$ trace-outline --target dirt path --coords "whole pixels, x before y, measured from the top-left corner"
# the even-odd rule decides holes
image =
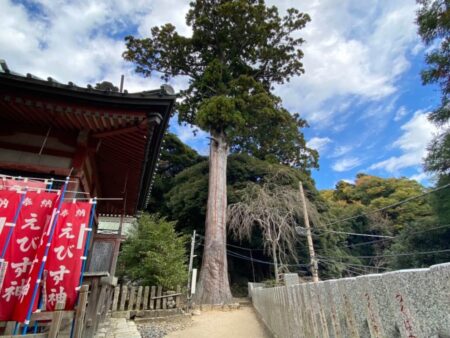
[[[266,331],[262,324],[258,321],[253,309],[249,307],[244,307],[238,310],[223,312],[225,311],[216,311],[202,312],[201,315],[192,317],[193,323],[191,326],[182,330],[169,333],[165,338],[269,338],[271,337]]]

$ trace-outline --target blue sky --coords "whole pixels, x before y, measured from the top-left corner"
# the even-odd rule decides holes
[[[416,8],[415,0],[277,0],[270,0],[269,4],[276,4],[282,12],[293,6],[310,14],[313,20],[300,34],[308,42],[303,46],[306,74],[293,80],[288,84],[276,88],[276,93],[282,97],[285,106],[292,112],[298,112],[310,123],[310,128],[304,130],[309,145],[320,151],[320,170],[312,172],[319,189],[331,188],[341,179],[351,181],[359,171],[386,177],[406,176],[428,184],[433,181],[422,172],[422,159],[426,152],[426,146],[438,130],[426,120],[426,115],[439,102],[439,91],[434,87],[422,87],[419,73],[424,66],[423,61],[427,48],[421,44],[414,21]],[[88,1],[54,0],[22,1],[0,0],[0,58],[6,59],[11,69],[25,74],[29,72],[44,78],[50,76],[62,82],[72,81],[80,85],[92,84],[104,80],[119,83],[121,73],[125,75],[125,87],[129,92],[159,87],[162,81],[157,77],[143,78],[133,72],[133,66],[120,58],[124,48],[123,37],[129,34],[143,37],[148,35],[150,27],[171,21],[182,34],[189,35],[191,30],[183,23],[189,0],[108,0]],[[170,128],[183,140],[203,154],[207,154],[207,134],[202,132],[194,137],[189,127],[179,127],[174,120]],[[179,91],[186,85],[186,79],[180,78],[170,82]]]

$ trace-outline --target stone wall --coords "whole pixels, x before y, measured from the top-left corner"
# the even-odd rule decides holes
[[[385,273],[333,280],[272,288],[257,287],[252,290],[252,298],[255,309],[275,337],[285,338],[292,337],[334,337],[338,338],[357,337],[383,337],[390,338],[401,337],[416,338],[433,337],[437,338],[450,337],[450,263],[432,266],[428,269],[403,270]]]

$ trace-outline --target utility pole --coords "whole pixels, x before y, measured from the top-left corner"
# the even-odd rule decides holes
[[[317,282],[319,281],[318,272],[318,266],[315,254],[312,237],[308,214],[307,210],[306,199],[304,194],[302,182],[300,180],[299,182],[299,186],[300,194],[303,206],[304,221],[306,230],[307,241],[308,245],[310,260],[311,269],[313,280],[313,282]]]
[[[191,275],[193,266],[193,262],[195,245],[196,230],[194,230],[191,239],[191,246],[189,262],[188,279],[187,289],[188,291],[188,297],[190,300],[191,292]]]

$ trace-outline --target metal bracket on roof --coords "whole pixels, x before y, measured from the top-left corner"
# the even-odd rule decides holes
[[[175,91],[173,87],[167,84],[163,84],[160,88],[161,88],[161,93],[164,95],[174,95],[175,93]]]
[[[27,73],[26,76],[27,78],[36,79],[34,80],[39,80],[43,81],[43,79],[34,75],[30,73]]]
[[[62,84],[51,77],[49,77],[48,76],[47,81],[54,84]]]
[[[1,59],[0,60],[0,65],[1,69],[4,73],[9,74],[10,72],[9,68],[5,60]]]

